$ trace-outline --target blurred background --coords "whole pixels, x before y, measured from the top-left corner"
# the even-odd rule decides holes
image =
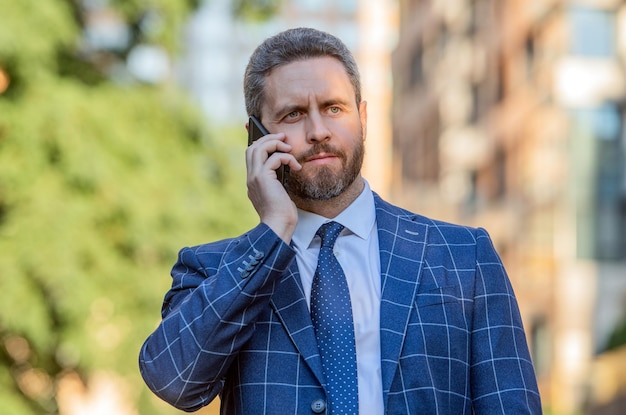
[[[158,323],[161,301],[170,284],[169,274],[179,248],[245,232],[258,221],[246,197],[244,152],[246,141],[242,77],[250,52],[266,37],[288,27],[311,26],[339,35],[355,54],[361,68],[369,118],[365,177],[379,194],[404,207],[436,218],[487,228],[503,258],[519,299],[547,415],[622,414],[626,391],[626,0],[49,0],[0,0],[0,408],[6,415],[168,415],[180,413],[153,397],[141,381],[136,364],[140,345]],[[218,402],[199,412],[217,414]]]

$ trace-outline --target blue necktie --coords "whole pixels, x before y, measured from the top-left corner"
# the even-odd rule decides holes
[[[329,222],[322,225],[316,233],[322,240],[317,267],[312,284],[311,299],[311,314],[327,384],[329,414],[336,415],[353,415],[358,414],[358,389],[353,318],[350,297],[345,275],[333,252],[333,247],[338,236],[344,228],[341,224],[334,222]]]

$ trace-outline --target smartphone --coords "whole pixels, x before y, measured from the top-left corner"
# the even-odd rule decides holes
[[[254,116],[249,117],[248,132],[248,145],[250,145],[255,141],[260,138],[270,133],[261,123],[259,119]],[[278,180],[285,186],[286,186],[288,180],[289,172],[289,166],[285,165],[281,165],[276,171]]]

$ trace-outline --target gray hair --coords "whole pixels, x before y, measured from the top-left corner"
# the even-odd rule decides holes
[[[333,35],[311,28],[294,28],[282,32],[267,39],[257,47],[250,57],[244,76],[244,95],[247,114],[261,117],[261,107],[265,97],[265,79],[274,68],[294,62],[319,57],[332,57],[337,59],[344,67],[353,86],[357,105],[361,102],[361,87],[359,71],[353,55],[342,41]]]

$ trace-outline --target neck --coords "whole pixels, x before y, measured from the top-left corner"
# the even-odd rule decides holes
[[[360,174],[341,194],[333,198],[325,200],[319,200],[303,199],[292,196],[294,202],[297,207],[303,210],[317,214],[326,218],[332,219],[339,215],[344,210],[360,195],[364,188],[364,182]]]

